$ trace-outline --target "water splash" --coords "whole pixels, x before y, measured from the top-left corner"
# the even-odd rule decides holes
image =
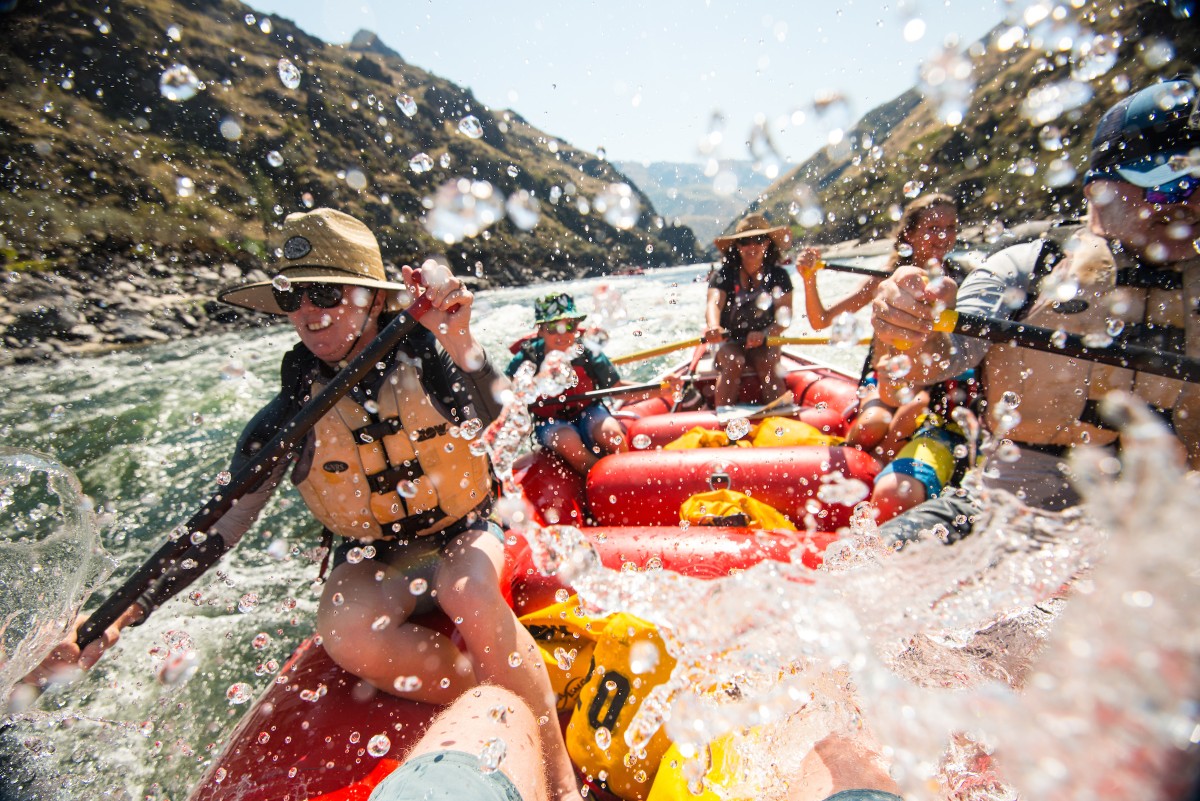
[[[1126,410],[1126,468],[1117,479],[1110,457],[1094,454],[1079,468],[1091,506],[1054,514],[1028,508],[1006,492],[983,489],[976,471],[968,481],[981,500],[975,534],[948,547],[933,533],[897,552],[882,541],[868,516],[856,516],[854,527],[825,554],[825,568],[815,573],[792,563],[766,562],[724,579],[699,580],[663,571],[606,570],[582,531],[565,526],[526,530],[538,569],[571,583],[589,612],[625,611],[654,623],[677,664],[669,680],[652,691],[625,734],[635,748],[663,726],[684,755],[700,759],[684,773],[700,782],[708,770],[709,742],[733,732],[734,746],[754,755],[737,774],[763,798],[783,797],[788,761],[766,748],[784,742],[793,755],[830,732],[859,736],[868,724],[893,753],[893,773],[912,797],[927,797],[929,785],[941,778],[943,798],[1010,799],[1013,786],[1044,798],[1107,798],[1102,788],[1113,782],[1129,790],[1157,785],[1156,776],[1179,775],[1182,750],[1200,718],[1194,694],[1200,685],[1194,615],[1190,614],[1200,556],[1181,564],[1174,554],[1200,552],[1188,542],[1142,550],[1142,560],[1106,559],[1116,534],[1134,548],[1149,526],[1169,537],[1198,512],[1195,493],[1176,493],[1183,475],[1162,441],[1166,435],[1138,411]],[[1110,716],[1122,721],[1152,753],[1129,754],[1130,743],[1103,723]],[[1058,730],[1043,730],[1043,710],[1065,707]],[[1125,586],[1097,591],[1102,571],[1125,576]],[[1056,624],[1066,609],[1086,622],[1069,634]],[[1173,674],[1166,688],[1150,675],[1166,664]],[[1068,666],[1073,651],[1086,653],[1089,670]],[[1103,739],[1112,759],[1099,764],[1093,755]],[[995,773],[988,755],[993,742],[1004,770]],[[1092,677],[1101,669],[1116,675],[1101,684]],[[1132,611],[1155,615],[1126,622]],[[1128,573],[1145,566],[1143,577]],[[747,785],[732,793],[744,798]]]
[[[0,553],[0,633],[0,697],[7,698],[17,682],[42,661],[49,651],[67,636],[86,597],[111,574],[113,565],[101,548],[92,503],[83,494],[78,481],[68,469],[46,455],[0,447]]]
[[[452,244],[477,235],[503,217],[505,212],[505,196],[489,182],[460,178],[446,182],[440,186],[434,196],[425,198],[424,205],[429,210],[423,221],[425,228],[437,239],[447,244]]]

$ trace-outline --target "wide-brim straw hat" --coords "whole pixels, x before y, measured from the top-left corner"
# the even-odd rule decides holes
[[[396,291],[407,290],[404,284],[388,280],[376,238],[365,224],[345,213],[322,207],[307,213],[296,213],[286,216],[283,225],[282,263],[277,272],[290,283],[333,283]],[[261,281],[225,289],[218,293],[218,300],[235,306],[280,315],[284,313],[275,300],[273,288],[279,281],[277,277],[270,281]]]
[[[738,240],[758,236],[769,236],[772,240],[781,254],[785,252],[791,245],[792,238],[790,230],[783,226],[772,226],[765,216],[760,214],[753,214],[747,216],[738,222],[734,234],[718,237],[714,241],[715,247],[724,252]]]

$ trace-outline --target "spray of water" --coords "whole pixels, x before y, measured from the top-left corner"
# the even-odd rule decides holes
[[[68,634],[85,599],[111,572],[113,566],[100,547],[92,506],[72,473],[49,456],[0,447],[0,527],[4,557],[0,564],[0,665],[0,698],[8,698],[16,683],[31,670]]]

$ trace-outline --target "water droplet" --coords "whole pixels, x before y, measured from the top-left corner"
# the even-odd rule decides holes
[[[458,131],[465,136],[472,139],[481,139],[484,133],[483,128],[478,118],[473,115],[468,115],[460,120],[458,127]]]
[[[409,590],[412,595],[417,596],[423,595],[428,589],[428,580],[421,578],[414,578],[409,585]]]
[[[1012,440],[1006,439],[1002,439],[998,445],[995,452],[996,458],[1005,463],[1014,463],[1021,458],[1021,452],[1019,447]]]
[[[364,553],[362,547],[354,546],[346,553],[346,561],[351,564],[357,564],[362,562],[364,558]]]
[[[1035,124],[1042,125],[1052,122],[1068,112],[1083,106],[1093,96],[1093,90],[1085,83],[1069,79],[1049,84],[1039,86],[1030,91],[1020,105],[1021,114]]]
[[[375,631],[383,631],[391,624],[391,618],[386,615],[381,615],[372,622],[371,628]]]
[[[725,432],[728,438],[733,441],[741,439],[747,435],[750,431],[751,426],[750,421],[745,418],[738,418],[729,422],[725,428]]]
[[[219,125],[219,131],[223,138],[229,141],[236,141],[240,139],[242,135],[242,129],[240,124],[235,120],[231,118],[224,118]]]
[[[259,596],[255,593],[246,593],[239,599],[238,608],[240,612],[245,613],[252,612],[257,606],[259,602]]]
[[[331,602],[333,606],[340,606],[344,604],[345,599],[343,593],[338,592],[331,595]]]
[[[416,115],[418,109],[414,98],[407,94],[400,94],[395,101],[397,106],[405,116],[410,118]]]
[[[624,183],[614,183],[607,187],[593,199],[592,205],[597,212],[601,214],[608,224],[618,229],[627,230],[633,228],[636,224],[640,215],[640,202],[629,185]]]
[[[397,492],[402,498],[409,499],[416,497],[419,491],[416,483],[410,480],[405,479],[397,483]]]
[[[512,668],[520,667],[523,661],[521,655],[517,652],[511,652],[508,657],[508,663]]]
[[[651,438],[647,435],[638,433],[632,438],[631,443],[634,449],[639,450],[643,450],[649,448],[652,442]]]
[[[182,40],[182,32],[179,26],[175,25],[169,25],[166,30],[166,35],[171,41],[178,42]]]
[[[536,225],[540,217],[538,202],[532,194],[526,190],[519,190],[509,196],[505,204],[506,209],[509,219],[515,226],[524,231],[532,230]]]
[[[266,632],[260,632],[252,639],[252,647],[257,650],[263,650],[270,644],[271,638]]]
[[[391,742],[389,738],[386,734],[377,734],[368,741],[367,750],[372,757],[380,758],[386,755],[391,749]]]
[[[595,741],[597,746],[602,750],[606,751],[611,747],[612,737],[610,730],[605,727],[601,726],[596,728],[595,733]]]
[[[903,185],[902,192],[904,196],[909,199],[915,198],[920,194],[922,187],[921,182],[915,181],[908,181]]]
[[[504,196],[487,181],[474,181],[464,178],[449,181],[439,187],[435,195],[424,200],[424,204],[429,211],[423,222],[430,234],[445,244],[452,244],[477,235],[504,217]]]
[[[452,163],[452,159],[451,155],[447,152],[440,154],[438,161],[439,165],[444,169],[448,169]]]
[[[252,693],[252,689],[249,684],[243,682],[239,682],[232,685],[227,689],[226,696],[230,704],[235,705],[243,704],[250,700]]]
[[[631,645],[629,653],[629,661],[631,672],[636,675],[640,675],[652,672],[659,665],[660,655],[658,649],[651,641],[639,640]]]
[[[349,187],[357,191],[362,191],[368,186],[368,180],[366,175],[361,169],[353,168],[346,172],[345,181]]]
[[[568,590],[560,588],[555,593],[555,600],[559,603],[565,603],[570,599],[570,594]]]
[[[295,89],[299,87],[301,80],[301,71],[293,62],[286,58],[281,58],[278,63],[277,67],[280,80],[288,89]]]
[[[159,84],[160,93],[164,98],[176,102],[182,102],[190,99],[204,89],[205,85],[187,65],[176,63],[162,73]]]
[[[195,185],[192,178],[185,176],[179,176],[176,180],[176,188],[177,196],[181,198],[186,198],[194,196],[195,191]]]
[[[893,381],[897,381],[905,377],[911,372],[912,366],[911,358],[904,354],[898,354],[889,358],[884,365],[885,372],[889,379]]]
[[[1058,188],[1070,185],[1074,180],[1077,174],[1075,167],[1067,157],[1063,157],[1054,160],[1047,166],[1045,182],[1047,186]]]
[[[199,655],[193,649],[188,648],[170,652],[156,673],[159,682],[166,686],[177,686],[187,682],[197,671],[199,666]]]
[[[290,281],[284,274],[277,274],[272,280],[272,287],[276,290],[283,292],[287,292],[292,290],[292,286]]]
[[[423,684],[422,679],[418,676],[415,675],[411,676],[401,676],[396,678],[393,683],[394,687],[398,692],[405,693],[411,693],[420,689]]]
[[[1013,409],[1019,407],[1021,400],[1019,394],[1010,390],[1002,393],[1001,399],[1001,403],[1007,407]]]
[[[1050,151],[1058,151],[1063,148],[1062,131],[1057,126],[1047,125],[1040,130],[1038,136],[1040,145],[1043,150]]]
[[[486,741],[479,755],[480,772],[484,774],[496,773],[506,754],[506,744],[503,739],[496,737]]]
[[[1080,81],[1091,81],[1107,73],[1116,65],[1122,37],[1118,31],[1111,34],[1095,34],[1091,36],[1082,36],[1077,39],[1072,50],[1071,59],[1072,68],[1071,77]]]

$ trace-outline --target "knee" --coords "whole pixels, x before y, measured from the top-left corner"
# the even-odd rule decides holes
[[[910,476],[896,473],[889,473],[877,479],[872,494],[871,501],[878,511],[878,522],[882,523],[924,502],[928,496],[927,488],[922,482]]]

